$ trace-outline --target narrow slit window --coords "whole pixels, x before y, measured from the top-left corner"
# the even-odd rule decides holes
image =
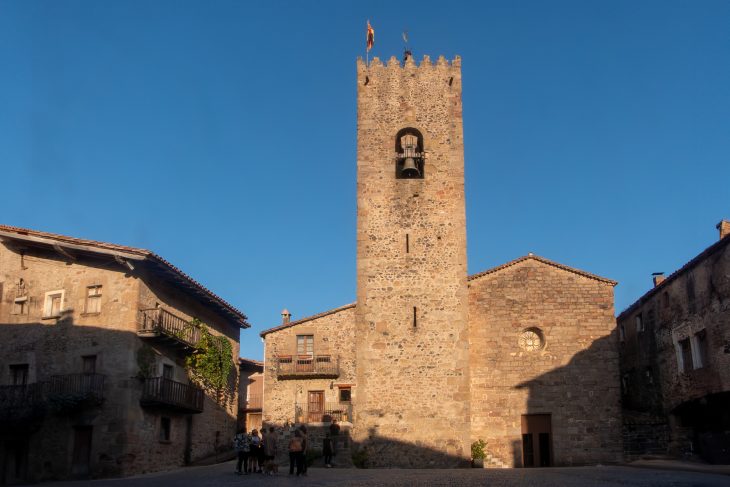
[[[409,234],[406,234],[406,253],[409,253]]]
[[[417,307],[414,306],[413,309],[413,327],[416,328],[417,326]]]

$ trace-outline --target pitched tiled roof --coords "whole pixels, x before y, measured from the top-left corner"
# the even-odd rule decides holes
[[[264,365],[264,362],[255,360],[253,359],[249,359],[241,357],[238,358],[239,366],[254,368],[260,368],[262,369]]]
[[[617,320],[623,318],[634,311],[635,309],[661,290],[678,277],[691,269],[708,257],[721,249],[730,243],[730,234],[714,243],[677,270],[664,279],[661,283],[651,289],[636,301],[630,305],[622,312],[618,315]]]
[[[534,260],[575,274],[609,284],[613,286],[618,285],[617,281],[615,281],[558,263],[542,257],[532,254],[527,255],[501,265],[467,277],[469,281],[477,279],[486,275],[494,273],[528,260]]]
[[[103,242],[72,237],[5,225],[0,225],[0,237],[26,241],[31,243],[57,245],[70,249],[96,253],[109,254],[124,258],[151,263],[165,272],[165,274],[177,284],[203,299],[241,328],[249,328],[247,317],[239,310],[218,296],[178,268],[160,256],[149,250]]]
[[[314,315],[310,316],[275,327],[265,330],[260,333],[260,336],[263,337],[268,334],[274,332],[294,326],[306,322],[342,311],[356,307],[356,303],[351,303],[346,305],[333,309]]]

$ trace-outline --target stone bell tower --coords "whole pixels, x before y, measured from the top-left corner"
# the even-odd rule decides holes
[[[467,273],[460,57],[450,63],[442,57],[433,65],[427,56],[418,66],[411,57],[403,64],[394,57],[385,65],[375,57],[369,66],[358,59],[358,138],[357,161],[358,186],[356,339],[357,343],[357,382],[354,436],[365,448],[372,466],[428,467],[462,466],[470,457],[470,429]]]

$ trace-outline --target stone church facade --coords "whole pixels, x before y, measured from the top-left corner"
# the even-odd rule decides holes
[[[471,443],[478,439],[486,440],[487,463],[492,466],[529,466],[574,465],[617,462],[621,457],[618,355],[613,305],[613,281],[530,254],[483,273],[467,276],[461,81],[461,59],[431,61],[426,56],[419,66],[410,58],[404,64],[393,58],[385,65],[375,57],[369,66],[358,60],[357,302],[294,322],[286,315],[281,325],[261,333],[265,344],[263,421],[275,425],[310,424],[312,446],[333,420],[338,420],[346,445],[360,461],[374,467],[455,467],[469,464]]]

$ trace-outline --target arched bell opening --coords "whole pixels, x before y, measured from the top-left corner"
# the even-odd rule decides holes
[[[425,166],[425,154],[423,146],[423,136],[417,129],[409,127],[402,129],[397,133],[395,143],[396,160],[395,168],[396,174],[396,179],[423,179]]]

